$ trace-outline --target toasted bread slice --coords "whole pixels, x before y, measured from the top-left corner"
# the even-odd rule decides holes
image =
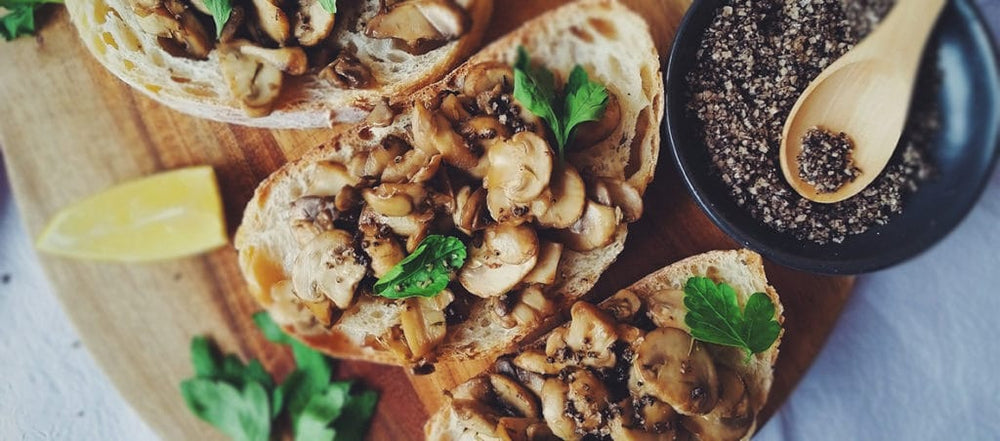
[[[371,73],[373,84],[358,88],[339,87],[312,72],[297,76],[286,76],[281,93],[267,116],[250,116],[229,89],[221,65],[219,48],[213,49],[205,60],[178,55],[176,50],[160,44],[158,37],[145,32],[130,3],[150,3],[158,0],[70,0],[65,3],[84,43],[95,57],[112,73],[141,92],[174,109],[198,117],[261,128],[323,128],[335,123],[355,122],[364,118],[384,96],[402,98],[442,77],[479,47],[492,14],[493,0],[445,0],[464,10],[467,17],[465,32],[458,38],[424,53],[412,53],[395,40],[367,36],[365,26],[380,10],[383,0],[339,1],[332,34],[319,45],[350,51]],[[202,21],[209,20],[202,14]]]
[[[354,164],[359,156],[387,150],[386,143],[414,144],[415,108],[447,96],[484,72],[483,66],[511,66],[521,45],[527,49],[536,65],[543,65],[564,80],[577,64],[583,66],[593,81],[606,85],[617,104],[619,120],[606,137],[587,146],[570,148],[565,161],[579,171],[588,187],[600,182],[614,182],[638,199],[652,178],[660,143],[658,128],[663,114],[663,88],[658,57],[644,20],[615,1],[577,1],[537,18],[483,50],[447,77],[413,95],[408,105],[387,111],[395,116],[377,122],[369,120],[290,163],[262,182],[249,202],[235,240],[241,267],[255,297],[282,323],[308,343],[332,355],[405,365],[417,357],[400,357],[390,336],[398,332],[404,312],[414,307],[411,301],[397,301],[365,293],[357,294],[348,308],[337,308],[328,327],[299,300],[281,301],[286,296],[273,290],[296,273],[296,261],[303,247],[292,225],[292,203],[316,192],[317,177],[334,164]],[[558,261],[558,273],[544,284],[545,303],[528,320],[501,319],[497,316],[498,296],[483,298],[456,291],[456,300],[449,313],[446,333],[425,360],[454,361],[499,355],[533,332],[588,291],[622,250],[628,225],[623,220],[606,233],[606,240],[585,251],[574,251],[565,245]],[[594,203],[595,210],[638,218],[638,211]],[[534,228],[541,242],[559,242],[560,233],[554,229]],[[544,126],[536,119],[530,126],[544,132]],[[454,321],[456,308],[461,310],[462,319]],[[588,189],[588,199],[601,199]],[[442,168],[455,166],[446,159]],[[409,152],[395,158],[405,161]],[[522,108],[521,117],[530,118]],[[329,315],[325,308],[318,316]],[[494,218],[485,220],[494,226]]]
[[[782,308],[775,290],[768,284],[760,256],[748,250],[711,252],[687,258],[651,274],[594,307],[582,301],[573,306],[571,321],[515,353],[499,358],[492,369],[451,391],[446,405],[432,416],[425,427],[429,441],[460,440],[521,440],[580,439],[587,434],[632,440],[687,440],[691,434],[704,441],[749,440],[756,427],[756,416],[764,406],[771,386],[780,338],[766,351],[747,358],[742,350],[698,342],[692,343],[684,319],[683,286],[691,276],[707,277],[733,286],[742,307],[753,293],[762,292],[771,297],[779,323],[783,321]],[[583,385],[595,380],[601,384],[582,389],[569,386],[569,399],[560,394],[560,384],[576,382]],[[583,351],[575,345],[594,346]],[[686,374],[676,373],[682,364]],[[592,399],[589,405],[579,400]]]

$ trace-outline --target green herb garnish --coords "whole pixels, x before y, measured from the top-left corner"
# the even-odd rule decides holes
[[[331,14],[335,14],[337,11],[336,0],[319,0],[319,2],[323,8]]]
[[[33,34],[36,30],[35,17],[35,12],[42,4],[51,3],[63,4],[63,0],[0,0],[0,8],[8,10],[0,18],[0,33],[6,41],[10,41],[21,36]]]
[[[217,38],[221,36],[224,26],[228,21],[231,16],[233,8],[230,0],[204,0],[204,4],[209,10],[215,24],[216,34]]]
[[[609,95],[606,87],[590,80],[586,72],[580,64],[576,65],[571,72],[561,97],[557,95],[553,72],[543,67],[531,67],[528,53],[523,46],[519,46],[517,59],[514,66],[514,97],[535,115],[547,122],[557,141],[560,157],[564,157],[565,146],[570,142],[575,127],[586,122],[599,120],[603,115],[608,103]]]
[[[254,314],[254,321],[270,341],[291,346],[297,367],[280,385],[275,386],[274,381],[256,359],[244,365],[235,355],[222,356],[214,345],[204,337],[193,338],[191,345],[191,356],[196,376],[181,383],[181,392],[188,406],[196,416],[211,424],[236,441],[269,441],[276,421],[286,417],[297,441],[360,441],[366,430],[379,396],[370,390],[352,392],[353,383],[343,381],[331,381],[333,370],[332,360],[287,335],[265,312]]]
[[[688,311],[685,317],[685,323],[691,330],[692,337],[698,340],[710,343],[740,348],[747,352],[747,359],[754,354],[766,351],[777,339],[781,331],[781,326],[775,319],[775,307],[769,296],[760,292],[752,294],[741,312],[735,289],[724,283],[715,284],[711,279],[701,277],[691,277],[684,287],[684,305]]]
[[[376,294],[393,299],[413,297],[434,297],[446,288],[456,270],[462,267],[467,256],[466,246],[458,239],[450,236],[432,235],[425,238],[415,250],[401,261],[375,283],[374,290]]]

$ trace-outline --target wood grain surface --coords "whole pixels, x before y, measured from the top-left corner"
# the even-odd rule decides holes
[[[64,10],[58,7],[45,7],[39,36],[0,44],[0,104],[0,141],[12,187],[28,231],[35,237],[49,217],[63,206],[122,181],[167,169],[209,163],[217,172],[232,233],[256,184],[285,161],[322,142],[333,131],[267,131],[198,120],[167,109],[130,88],[103,69],[83,48]],[[163,263],[127,265],[76,261],[41,255],[41,262],[62,303],[89,350],[126,399],[165,440],[213,440],[222,436],[187,412],[176,385],[192,373],[187,353],[191,336],[209,334],[226,350],[259,359],[280,379],[293,365],[289,352],[264,340],[249,318],[258,308],[245,291],[233,248],[228,247],[205,255]],[[632,226],[625,252],[600,281],[592,294],[604,296],[677,259],[708,250],[736,246],[699,211],[683,187],[663,146],[657,177],[646,196],[647,211],[641,221]],[[848,297],[853,280],[809,275],[770,265],[767,272],[786,306],[786,330],[771,397],[762,417],[766,419],[787,396],[818,353]],[[434,375],[412,378],[403,369],[348,361],[340,363],[339,376],[357,378],[383,394],[368,440],[422,440],[422,424],[441,398],[441,390],[475,373],[484,363],[439,367]],[[648,19],[664,54],[689,0],[628,0]],[[495,38],[542,11],[561,4],[564,0],[499,0],[489,38]]]

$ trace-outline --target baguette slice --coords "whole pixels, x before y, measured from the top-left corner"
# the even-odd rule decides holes
[[[741,308],[753,292],[765,292],[775,305],[776,320],[783,323],[782,308],[775,290],[768,284],[760,256],[748,250],[711,251],[682,260],[651,274],[594,307],[582,301],[573,306],[571,321],[515,353],[499,358],[490,370],[450,391],[447,403],[433,415],[424,428],[429,441],[460,440],[490,441],[497,440],[540,441],[554,439],[580,439],[580,433],[560,437],[556,435],[578,423],[550,423],[571,407],[580,412],[579,425],[587,425],[615,440],[678,440],[697,439],[704,441],[749,440],[756,427],[756,416],[764,406],[772,383],[780,338],[766,351],[745,360],[745,353],[738,349],[701,343],[682,343],[678,353],[707,354],[715,365],[718,389],[701,395],[719,397],[715,405],[692,398],[697,387],[706,385],[705,369],[695,361],[685,365],[695,380],[687,386],[678,381],[668,382],[662,380],[671,367],[646,346],[654,330],[681,335],[689,331],[684,322],[683,287],[690,276],[700,276],[727,283],[735,289]],[[604,364],[611,367],[597,375],[611,394],[629,391],[630,396],[611,397],[610,402],[625,403],[599,416],[598,409],[588,409],[577,402],[569,406],[556,400],[558,388],[545,383],[587,378],[561,366],[560,351],[555,351],[555,359],[546,360],[546,350],[568,344],[574,332],[583,330],[595,345],[610,340],[601,338],[602,323],[617,324],[617,342],[592,354],[580,355],[580,364],[599,365],[610,353],[618,357]],[[663,369],[656,383],[673,390],[675,394],[651,393],[638,382],[634,361],[621,361],[633,356],[647,361],[646,372]],[[645,406],[645,422],[627,420],[636,407]],[[608,405],[599,385],[592,397],[598,408]],[[661,433],[651,433],[638,428],[642,423],[657,428]],[[539,374],[526,368],[540,366],[550,370],[547,374]],[[657,397],[668,395],[677,402],[669,404]],[[624,331],[634,326],[642,330],[638,333]],[[600,369],[588,366],[589,373],[599,373]],[[626,437],[623,427],[633,429]],[[733,381],[732,372],[743,382]],[[673,359],[675,368],[682,364]]]
[[[607,86],[620,102],[621,122],[609,137],[585,149],[568,152],[566,160],[577,168],[586,180],[609,178],[625,182],[641,194],[651,181],[659,150],[663,91],[659,60],[644,20],[614,0],[577,1],[537,18],[478,53],[449,76],[412,96],[415,103],[433,99],[484,62],[514,63],[518,46],[524,46],[537,64],[543,64],[564,79],[578,62],[586,69],[591,79]],[[353,303],[328,330],[318,325],[299,304],[288,305],[271,297],[274,285],[291,277],[300,245],[289,225],[289,208],[296,199],[309,194],[309,185],[324,163],[348,163],[354,154],[379,148],[381,141],[394,137],[412,142],[412,110],[405,106],[388,125],[364,123],[304,155],[301,159],[285,165],[261,183],[247,207],[235,240],[241,267],[253,294],[274,317],[309,344],[334,356],[395,364],[408,364],[387,348],[383,337],[399,326],[406,303],[363,293],[356,295]],[[488,301],[464,293],[470,301],[466,319],[457,324],[449,324],[443,340],[426,359],[449,362],[481,357],[489,359],[504,352],[533,332],[540,332],[549,320],[587,292],[622,250],[628,226],[623,221],[614,229],[607,245],[587,252],[563,251],[555,283],[545,290],[553,310],[536,322],[501,325]]]
[[[207,60],[199,60],[173,55],[158,43],[157,37],[143,32],[128,0],[67,0],[66,4],[73,22],[87,48],[109,71],[131,86],[171,108],[197,117],[254,127],[296,129],[329,127],[334,123],[356,122],[364,118],[384,96],[401,98],[442,77],[479,46],[492,14],[494,0],[453,0],[468,13],[470,26],[461,37],[423,54],[412,54],[402,49],[390,39],[377,39],[365,35],[365,23],[378,12],[383,0],[341,0],[331,38],[337,46],[355,48],[357,58],[370,69],[378,85],[361,89],[341,89],[311,73],[295,77],[286,77],[284,87],[271,113],[261,117],[250,117],[230,92],[220,66],[219,50],[212,50]]]

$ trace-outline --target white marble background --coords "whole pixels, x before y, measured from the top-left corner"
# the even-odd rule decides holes
[[[1000,211],[1000,173],[996,174],[978,206],[957,230],[929,252],[901,266],[860,278],[855,292],[825,349],[785,406],[757,435],[755,440],[1000,440]],[[0,401],[0,440],[143,441],[158,439],[115,390],[82,345],[43,276],[12,199],[5,174],[0,174]],[[978,0],[994,28],[1000,28],[1000,0]]]

